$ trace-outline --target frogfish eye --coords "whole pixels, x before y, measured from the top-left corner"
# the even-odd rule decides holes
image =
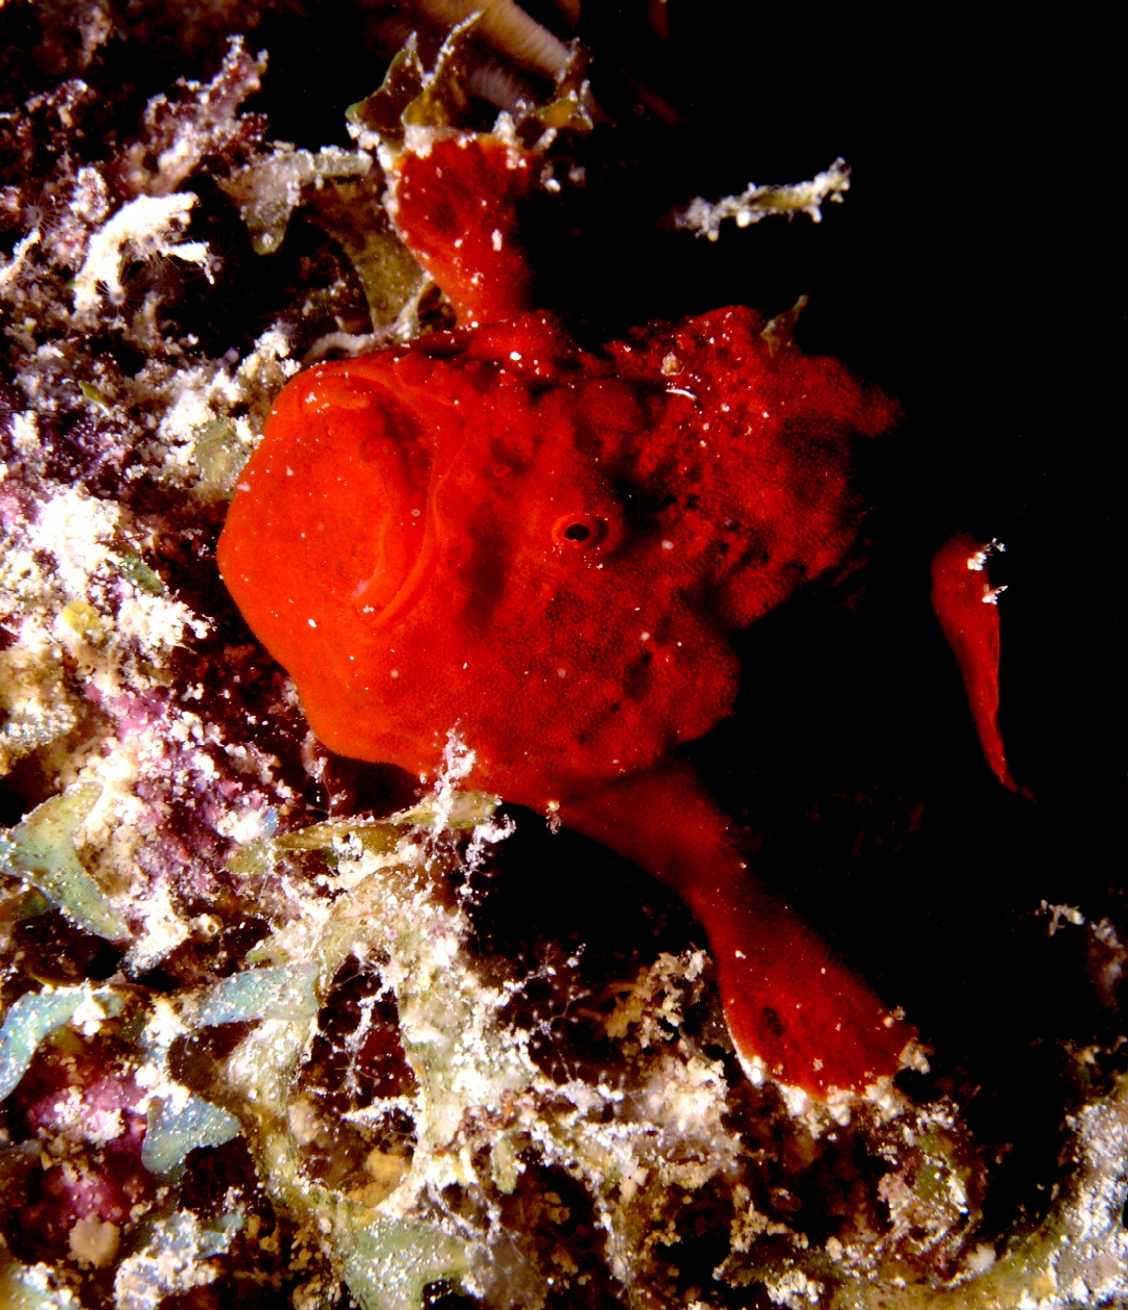
[[[553,544],[558,546],[584,549],[599,545],[607,535],[608,525],[606,519],[584,513],[570,513],[560,517],[553,526],[552,533]]]

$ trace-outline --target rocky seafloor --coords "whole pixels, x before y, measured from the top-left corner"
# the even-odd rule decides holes
[[[728,1039],[702,934],[671,894],[589,844],[461,787],[474,743],[451,738],[436,775],[423,781],[329,756],[307,730],[292,684],[245,629],[217,574],[213,551],[230,493],[279,387],[308,361],[442,323],[444,307],[387,225],[377,155],[347,135],[344,109],[373,91],[413,23],[434,51],[437,20],[378,5],[10,3],[0,6],[0,524],[0,1304],[30,1308],[451,1307],[1098,1307],[1127,1297],[1128,1088],[1123,1030],[1124,904],[1104,810],[1111,770],[1096,756],[1087,809],[1017,726],[1035,801],[1002,793],[978,761],[953,677],[900,548],[824,610],[802,606],[745,638],[752,677],[736,718],[697,750],[700,765],[739,816],[762,866],[920,1026],[920,1058],[872,1096],[825,1105],[744,1074]],[[742,249],[661,230],[660,205],[771,167],[804,177],[823,140],[802,114],[771,148],[690,150],[704,120],[652,11],[592,21],[564,4],[537,15],[567,38],[575,20],[608,87],[569,168],[613,186],[608,151],[629,177],[601,228],[577,183],[565,227],[585,262],[573,293],[606,281],[615,246],[652,204],[639,267],[584,311],[596,328],[711,298],[736,261],[735,293],[758,294]],[[811,328],[914,404],[923,384],[867,316],[852,347],[833,308]],[[465,113],[481,121],[513,94],[552,98],[543,79],[483,47]],[[788,271],[812,259],[813,228],[767,236],[764,294],[790,304]],[[873,261],[881,239],[852,237],[815,256],[811,280],[834,294],[858,285],[828,264]],[[894,694],[934,678],[948,690],[919,718]],[[991,516],[991,453],[966,514]],[[1017,546],[1047,550],[1018,514]],[[893,537],[915,510],[887,514]]]

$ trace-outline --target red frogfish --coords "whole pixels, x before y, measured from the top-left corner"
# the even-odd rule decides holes
[[[854,446],[891,428],[897,406],[830,358],[806,356],[746,307],[723,308],[676,324],[652,324],[595,350],[579,343],[556,316],[519,307],[528,287],[512,257],[511,195],[504,198],[477,220],[506,238],[478,243],[469,272],[464,252],[448,282],[465,327],[305,371],[283,388],[234,498],[218,549],[222,575],[254,634],[295,679],[310,725],[327,747],[345,756],[431,772],[453,727],[476,754],[472,783],[514,803],[551,813],[674,886],[706,929],[732,1041],[746,1065],[821,1097],[833,1088],[856,1090],[895,1070],[912,1032],[787,906],[760,886],[731,836],[731,824],[676,753],[731,712],[740,670],[730,637],[844,561],[863,514],[849,477]],[[500,164],[502,147],[468,136],[429,151],[424,181],[444,178],[450,201],[431,227],[421,214],[408,231],[444,286],[443,242],[470,223],[460,209],[459,156],[480,187],[483,165],[523,188],[522,165]],[[505,246],[507,301],[489,280],[489,251]]]

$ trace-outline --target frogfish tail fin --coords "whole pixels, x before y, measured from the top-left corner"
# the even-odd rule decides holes
[[[986,761],[1000,782],[1014,793],[1030,797],[1030,792],[1016,782],[1008,762],[998,721],[1001,626],[997,600],[999,591],[990,585],[984,565],[992,552],[1003,548],[996,542],[982,543],[967,534],[958,534],[942,546],[932,560],[932,604],[939,624],[959,666],[971,712]]]

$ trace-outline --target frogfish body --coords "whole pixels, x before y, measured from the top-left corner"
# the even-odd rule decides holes
[[[442,335],[366,358],[314,368],[284,389],[231,510],[220,553],[223,574],[253,629],[298,682],[309,721],[326,745],[343,754],[428,772],[447,731],[456,721],[478,756],[478,782],[515,802],[536,807],[577,796],[660,763],[679,742],[699,737],[731,709],[739,671],[727,637],[839,562],[854,536],[858,510],[845,478],[850,436],[880,431],[890,417],[886,402],[863,391],[836,364],[787,351],[773,357],[752,311],[731,308],[613,345],[599,356],[581,350],[547,314],[530,315],[474,333]]]
[[[729,637],[843,561],[861,520],[848,475],[853,445],[890,427],[895,406],[830,359],[806,357],[746,308],[725,308],[673,325],[653,325],[597,351],[584,348],[552,314],[525,311],[489,325],[433,335],[362,358],[316,366],[285,386],[238,488],[218,549],[223,577],[254,633],[295,679],[310,723],[325,745],[344,755],[429,773],[452,726],[477,754],[473,782],[511,802],[559,812],[561,819],[668,881],[682,894],[708,933],[730,1030],[743,1062],[821,1096],[831,1087],[856,1089],[894,1070],[910,1033],[787,907],[760,889],[730,837],[728,821],[674,756],[676,747],[705,733],[732,708],[739,668]]]

